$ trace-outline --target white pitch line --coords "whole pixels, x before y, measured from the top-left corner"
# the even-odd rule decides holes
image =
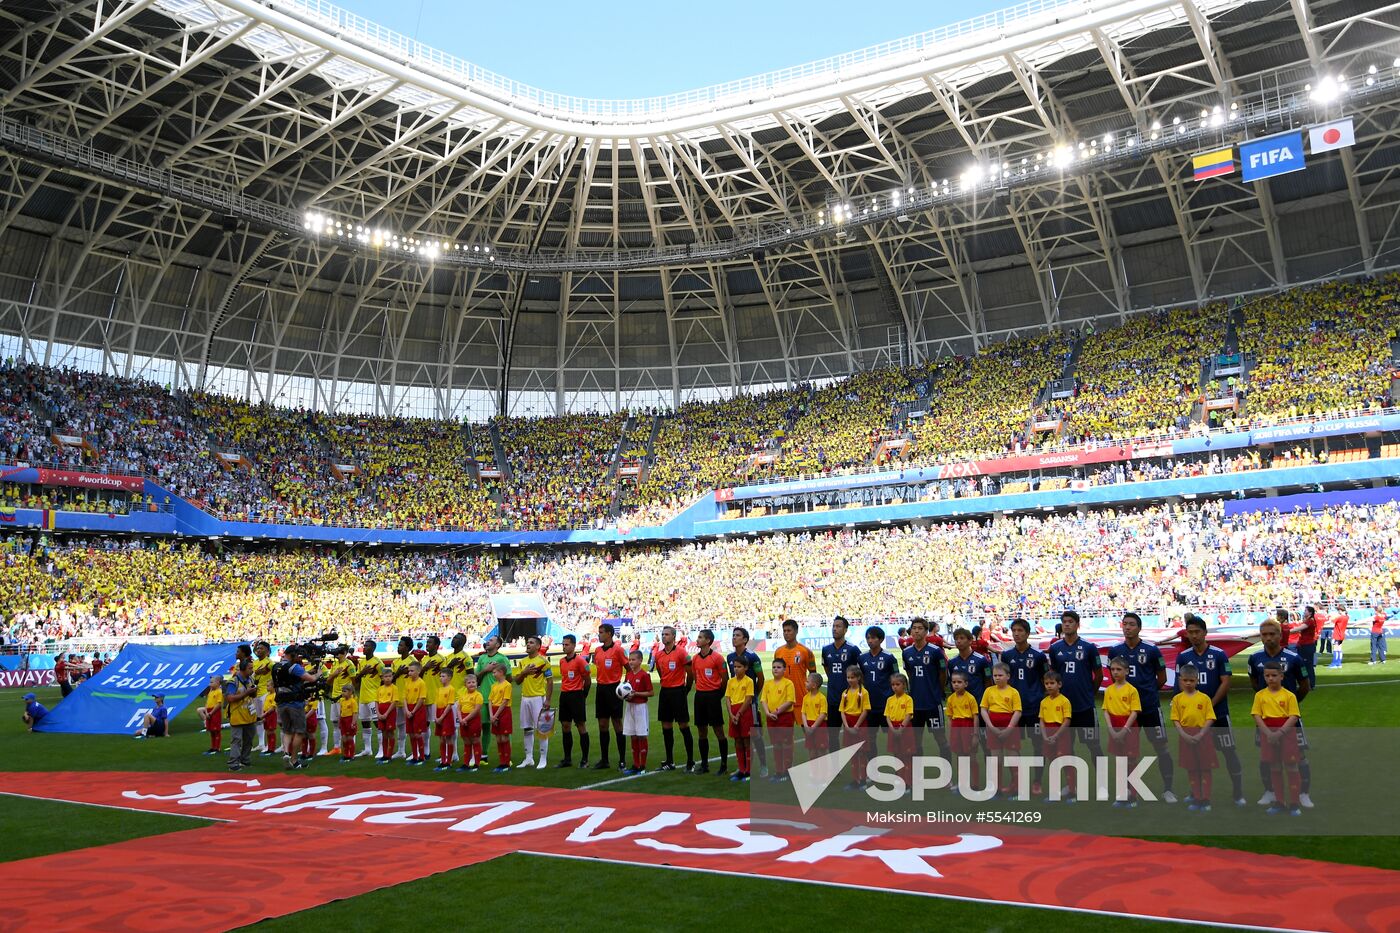
[[[1118,918],[1125,916],[1168,924],[1192,925],[1204,923],[1213,926],[1252,931],[1269,931],[1273,933],[1318,933],[1298,928],[1259,926],[1235,922],[1168,917],[1146,914],[998,899],[990,899],[922,890],[878,889],[880,893],[944,899],[982,905],[996,904],[1005,906],[1070,913],[1080,913]],[[609,865],[625,864],[637,867],[728,876],[746,879],[807,884],[869,892],[871,888],[860,884],[778,875],[759,875],[737,872],[720,868],[683,866],[665,862],[623,863],[586,855],[535,851],[521,849],[516,854],[545,858],[591,862]]]
[[[588,785],[584,785],[577,788],[579,790],[595,789],[601,787],[661,773],[673,773],[671,772],[661,772],[654,770],[647,770],[639,774],[631,775],[625,775]],[[708,764],[720,760],[718,756],[709,759],[704,763]],[[679,767],[676,773],[683,773]]]
[[[0,791],[0,796],[19,798],[43,802],[58,802],[87,807],[117,810],[146,814],[166,815],[182,818],[230,823],[235,821],[230,818],[222,818],[191,813],[181,813],[104,803],[67,799],[59,797],[42,796],[8,791]]]

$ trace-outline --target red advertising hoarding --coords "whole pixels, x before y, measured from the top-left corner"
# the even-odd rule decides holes
[[[144,488],[144,479],[139,476],[122,476],[76,471],[44,469],[37,469],[39,485],[60,486],[102,490],[141,492]]]
[[[1120,445],[1087,450],[1062,451],[1053,453],[1026,455],[947,464],[940,467],[939,479],[1009,473],[1114,462],[1130,459],[1135,455],[1130,445]]]
[[[0,688],[19,688],[50,687],[56,684],[56,675],[53,668],[39,670],[0,670]]]

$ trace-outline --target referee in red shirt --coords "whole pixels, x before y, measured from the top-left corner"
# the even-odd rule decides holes
[[[594,770],[609,768],[610,739],[615,736],[617,743],[620,768],[626,770],[626,744],[624,740],[622,723],[623,701],[617,694],[617,685],[626,674],[626,654],[621,646],[614,640],[615,630],[613,624],[604,622],[599,627],[599,645],[594,649],[592,659],[595,670],[598,689],[595,695],[595,717],[599,725],[601,757]],[[610,720],[612,727],[611,737],[608,729]]]
[[[574,729],[577,728],[581,749],[580,768],[587,767],[590,745],[590,736],[587,730],[586,717],[586,698],[591,682],[587,658],[576,653],[577,642],[574,635],[569,634],[562,637],[562,646],[564,653],[559,662],[559,680],[560,686],[558,720],[563,732],[564,757],[556,767],[563,768],[572,767],[572,753],[574,741]]]
[[[694,746],[688,706],[690,660],[685,650],[676,645],[676,629],[669,625],[662,628],[660,649],[653,652],[652,669],[659,673],[660,685],[657,714],[662,727],[665,758],[658,771],[675,771],[673,723],[679,723],[686,755],[686,773],[694,772]]]
[[[727,772],[728,748],[727,715],[724,703],[724,693],[728,675],[726,660],[721,653],[713,650],[714,632],[709,628],[700,630],[696,637],[698,651],[690,660],[691,679],[695,686],[695,724],[699,734],[700,763],[692,770],[698,774],[709,773],[709,732],[713,733],[719,744],[721,762],[717,772],[722,775]]]

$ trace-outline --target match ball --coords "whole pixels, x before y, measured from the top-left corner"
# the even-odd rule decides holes
[[[621,681],[616,688],[616,692],[619,697],[625,699],[629,697],[634,692],[632,687],[627,681]]]

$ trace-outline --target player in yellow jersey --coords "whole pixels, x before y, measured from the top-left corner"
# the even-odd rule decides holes
[[[267,699],[270,688],[273,662],[267,641],[256,641],[253,646],[254,657],[253,666],[253,674],[256,691],[254,702],[254,708],[257,719],[257,741],[263,757],[273,753],[267,749],[265,726],[266,705],[275,701]]]
[[[419,660],[422,678],[427,688],[426,696],[428,725],[430,731],[435,728],[439,687],[440,683],[439,673],[444,667],[446,660],[440,653],[441,647],[439,636],[434,635],[426,637],[424,655]]]
[[[520,722],[522,727],[524,754],[519,767],[545,769],[548,751],[548,737],[540,737],[540,756],[537,766],[534,760],[534,754],[541,713],[551,708],[553,689],[553,674],[551,662],[541,653],[542,643],[539,635],[531,635],[526,638],[526,656],[520,663],[511,679],[521,687]]]
[[[364,745],[359,757],[374,757],[379,755],[379,731],[377,716],[377,697],[384,665],[382,660],[375,656],[377,641],[370,639],[363,643],[363,658],[359,661],[353,678],[358,690],[359,713],[362,737]]]
[[[1180,690],[1172,699],[1170,717],[1178,730],[1179,738],[1177,760],[1188,773],[1191,791],[1187,804],[1187,810],[1206,812],[1211,811],[1212,770],[1216,767],[1217,759],[1211,729],[1215,719],[1214,707],[1211,698],[1198,691],[1199,673],[1196,667],[1188,664],[1181,667],[1176,673]]]
[[[354,672],[354,666],[348,658],[350,649],[348,645],[340,645],[324,661],[328,682],[328,688],[322,702],[323,707],[322,719],[327,725],[329,734],[324,744],[324,755],[336,755],[341,753],[336,741],[340,713],[339,702],[343,688],[350,682]]]
[[[398,656],[392,659],[390,663],[392,671],[398,709],[397,718],[396,751],[393,757],[397,759],[405,759],[410,755],[406,738],[407,720],[405,713],[404,684],[407,678],[410,665],[417,663],[412,654],[413,644],[411,637],[402,636],[397,643]]]
[[[465,682],[465,673],[472,668],[473,663],[469,654],[465,651],[466,641],[466,636],[459,632],[452,637],[451,644],[451,652],[443,658],[443,668],[451,674],[451,685],[459,699],[464,692]],[[465,752],[465,744],[460,742],[455,744],[455,753],[459,761],[463,759]]]
[[[452,637],[451,645],[452,651],[443,659],[443,666],[451,673],[451,685],[460,696],[465,684],[465,673],[472,668],[472,662],[470,656],[465,650],[466,636],[460,632]]]

